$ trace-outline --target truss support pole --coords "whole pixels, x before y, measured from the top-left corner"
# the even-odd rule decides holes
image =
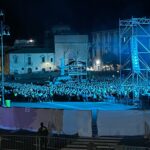
[[[131,19],[121,20],[119,20],[119,39],[120,59],[120,86],[126,88],[130,87],[133,93],[134,98],[132,99],[136,100],[139,99],[140,91],[140,87],[146,87],[148,86],[148,82],[150,69],[150,61],[149,63],[150,57],[150,43],[149,45],[150,37],[150,19],[146,18],[134,18],[132,17]]]

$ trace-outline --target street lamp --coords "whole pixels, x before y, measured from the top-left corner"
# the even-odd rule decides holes
[[[3,40],[3,36],[6,35],[10,35],[8,29],[8,28],[4,23],[4,14],[2,10],[0,10],[0,29],[1,43],[1,80],[2,84],[1,82],[2,92],[2,106],[6,107],[5,106],[5,99],[4,94],[5,94],[4,79],[4,51]]]
[[[99,71],[101,62],[99,61],[101,60],[97,59],[96,62],[97,71]]]
[[[96,65],[100,65],[100,60],[98,58],[96,61]]]

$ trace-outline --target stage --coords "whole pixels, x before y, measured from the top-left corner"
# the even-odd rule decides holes
[[[107,111],[112,110],[130,110],[137,109],[137,107],[135,106],[131,106],[122,104],[118,104],[106,102],[40,102],[36,103],[26,102],[28,103],[20,102],[21,103],[17,102],[12,102],[11,105],[13,107],[18,107],[35,108],[42,108],[59,109],[63,109],[67,110],[65,109],[72,110],[109,110]]]

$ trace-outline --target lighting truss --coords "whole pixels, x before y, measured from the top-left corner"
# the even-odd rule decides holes
[[[150,19],[144,17],[142,18],[134,18],[123,20],[119,20],[119,39],[120,59],[120,85],[125,87],[130,86],[134,91],[134,89],[138,89],[138,87],[143,87],[148,86],[148,82],[150,69],[150,25]]]

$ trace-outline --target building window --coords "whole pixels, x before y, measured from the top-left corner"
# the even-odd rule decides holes
[[[24,68],[21,69],[24,70]]]
[[[18,70],[14,70],[14,74],[18,74]]]
[[[45,72],[46,71],[45,68],[42,68],[42,72]]]
[[[35,70],[38,70],[38,67],[36,67]]]
[[[42,63],[46,62],[45,61],[45,57],[43,55],[42,57]]]
[[[53,58],[50,58],[50,62],[53,62]]]
[[[13,56],[14,63],[17,64],[18,62],[18,56],[14,55],[16,56]]]
[[[31,74],[32,72],[32,68],[28,68],[28,73]]]
[[[53,68],[49,67],[50,70]]]
[[[28,65],[31,65],[31,57],[28,57]]]

